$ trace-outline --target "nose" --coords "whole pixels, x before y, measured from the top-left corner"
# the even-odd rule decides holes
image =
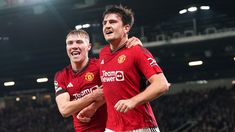
[[[73,42],[73,44],[71,44],[71,48],[73,49],[77,49],[79,45],[76,44],[76,42]]]
[[[108,24],[104,26],[103,27],[103,32],[107,31],[105,30],[110,30],[111,28],[112,27]]]

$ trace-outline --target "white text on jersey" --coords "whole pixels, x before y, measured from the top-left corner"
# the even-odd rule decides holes
[[[86,95],[91,93],[98,88],[100,87],[97,85],[93,86],[95,87],[88,88],[84,90],[79,93],[75,93],[73,94],[74,100],[80,99],[81,98]]]
[[[101,79],[102,82],[109,82],[120,81],[124,81],[124,72],[122,71],[107,71],[103,70],[102,72]]]

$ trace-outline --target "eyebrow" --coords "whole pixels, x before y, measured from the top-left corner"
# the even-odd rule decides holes
[[[76,42],[83,43],[85,41],[78,39],[80,40],[75,40]]]
[[[77,40],[67,40],[66,43],[71,42],[72,41],[73,42],[77,42],[75,43],[79,42],[77,43],[83,43],[84,41],[79,39]]]
[[[116,22],[119,21],[114,19],[111,19],[107,20],[103,20],[102,24],[103,22],[103,24],[108,22],[108,21],[112,23],[112,22]]]

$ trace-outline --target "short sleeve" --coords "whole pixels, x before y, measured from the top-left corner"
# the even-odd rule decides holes
[[[62,93],[67,92],[66,89],[64,79],[64,77],[61,71],[60,71],[56,73],[54,78],[54,82],[55,94],[57,96]]]
[[[139,54],[135,54],[135,60],[137,68],[142,72],[144,76],[148,79],[153,75],[155,74],[162,73],[162,70],[157,63],[155,59],[149,51],[145,48],[139,46],[135,46],[136,49],[134,50]]]

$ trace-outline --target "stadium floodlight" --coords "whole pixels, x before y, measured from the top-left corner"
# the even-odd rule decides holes
[[[32,96],[32,100],[36,100],[36,96]]]
[[[77,30],[82,29],[82,25],[76,25],[75,28]]]
[[[15,84],[15,82],[13,81],[7,81],[9,82],[4,82],[4,86],[7,86],[5,87],[10,86],[14,86]]]
[[[197,80],[196,83],[201,84],[207,84],[209,82],[206,80]]]
[[[84,24],[83,23],[82,28],[89,28],[90,26],[90,24]]]
[[[210,8],[210,6],[200,6],[200,9],[203,10],[209,10]]]
[[[187,64],[190,66],[196,66],[204,64],[203,63],[203,61],[192,61]]]
[[[187,12],[187,10],[185,9],[183,9],[179,11],[179,14],[183,14]]]
[[[20,101],[20,97],[16,97],[16,101],[19,102]]]
[[[232,84],[235,85],[235,80],[232,80]]]
[[[48,78],[38,78],[37,81],[38,83],[47,82],[48,80]]]
[[[234,60],[235,62],[235,57],[233,58]]]
[[[189,7],[188,10],[189,12],[193,12],[197,11],[197,7],[196,7],[192,6],[194,7]]]

